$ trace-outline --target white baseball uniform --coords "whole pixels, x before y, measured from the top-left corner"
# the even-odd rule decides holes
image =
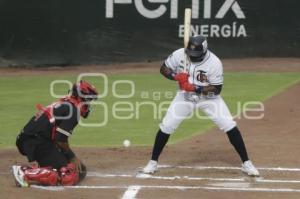
[[[219,95],[201,95],[194,92],[185,92],[179,90],[172,102],[163,120],[160,124],[160,128],[164,133],[171,134],[173,133],[184,119],[188,118],[195,109],[199,109],[203,111],[222,131],[227,132],[236,126],[236,122],[234,121],[230,112],[222,97]],[[189,77],[188,82],[196,86],[219,85],[223,85],[223,67],[219,58],[208,49],[207,52],[202,62],[193,62],[187,61],[187,66]],[[185,56],[184,47],[173,52],[165,61],[165,65],[177,73],[183,72]]]

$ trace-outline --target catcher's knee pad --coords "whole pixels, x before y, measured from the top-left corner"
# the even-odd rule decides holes
[[[34,182],[39,183],[43,185],[53,186],[58,184],[59,178],[59,176],[56,170],[53,169],[48,167],[43,168],[39,168],[23,167],[24,175],[25,182],[26,181],[30,183],[30,182]]]
[[[62,167],[60,170],[61,180],[61,184],[65,186],[69,186],[76,185],[79,181],[79,175],[77,171],[76,173],[75,165],[73,163],[69,163],[66,167]]]

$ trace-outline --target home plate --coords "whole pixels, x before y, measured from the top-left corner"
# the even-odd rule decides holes
[[[213,186],[220,187],[233,188],[248,188],[250,187],[250,183],[246,182],[227,182],[223,183],[213,183],[208,185]]]

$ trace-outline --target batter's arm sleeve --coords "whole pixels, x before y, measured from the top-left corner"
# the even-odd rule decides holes
[[[165,63],[163,63],[160,69],[160,73],[165,77],[170,80],[174,80],[174,77],[176,74],[173,70],[165,65]]]
[[[179,49],[175,51],[170,55],[169,56],[164,62],[164,65],[175,72],[177,72],[180,66],[182,60],[181,60],[184,54],[184,49],[182,48],[183,49]]]

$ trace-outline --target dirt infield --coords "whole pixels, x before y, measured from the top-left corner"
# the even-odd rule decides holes
[[[215,128],[202,136],[196,136],[177,144],[167,146],[161,157],[161,170],[153,176],[139,174],[139,169],[147,163],[151,151],[151,147],[107,148],[75,148],[75,150],[88,166],[89,171],[88,176],[79,186],[73,187],[58,188],[49,187],[45,190],[40,187],[35,187],[22,189],[14,187],[14,182],[9,170],[12,164],[26,161],[17,153],[16,149],[1,149],[0,154],[1,158],[0,173],[0,190],[1,198],[37,198],[42,199],[54,198],[58,199],[81,198],[103,198],[107,199],[116,198],[162,198],[166,199],[181,198],[222,198],[226,199],[237,198],[290,198],[295,199],[300,197],[300,160],[298,156],[300,149],[300,82],[288,89],[265,102],[265,117],[261,120],[252,120],[240,119],[238,123],[244,137],[250,157],[261,172],[261,178],[250,178],[240,172],[240,160],[224,134]],[[256,67],[257,71],[270,71],[273,65],[268,62],[250,60],[238,62],[230,60],[240,67],[230,68],[225,61],[225,66],[232,71],[253,71]],[[300,71],[299,58],[290,63],[291,67],[290,71]],[[279,72],[286,71],[287,67],[274,66],[274,70]],[[17,73],[27,74],[26,70],[10,73],[8,69],[5,75],[13,75]],[[154,70],[146,67],[142,70]],[[287,60],[281,60],[283,64]]]

